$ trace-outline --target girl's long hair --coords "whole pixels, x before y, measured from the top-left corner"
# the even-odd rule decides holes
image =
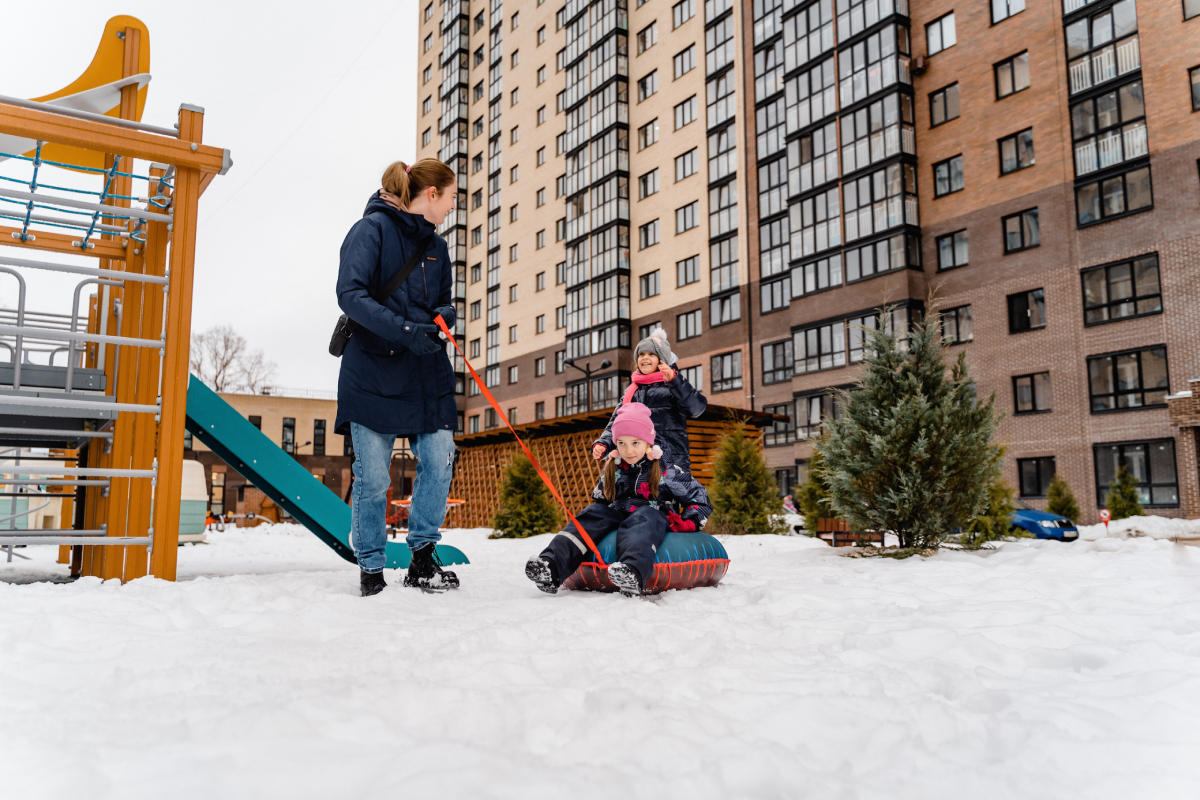
[[[437,159],[425,158],[410,166],[400,160],[387,167],[381,179],[381,185],[384,190],[398,197],[402,206],[406,208],[415,196],[419,195],[423,190],[431,186],[437,189],[439,195],[456,181],[456,175],[449,166]]]
[[[610,504],[615,500],[616,488],[616,458],[606,458],[602,471],[602,483],[604,495]],[[651,498],[657,498],[659,487],[662,477],[661,459],[652,460],[649,481],[650,494]]]

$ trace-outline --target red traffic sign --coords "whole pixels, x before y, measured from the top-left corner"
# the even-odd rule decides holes
[[[1102,509],[1100,512],[1100,518],[1103,523],[1107,524],[1110,520],[1111,515],[1109,509]]]

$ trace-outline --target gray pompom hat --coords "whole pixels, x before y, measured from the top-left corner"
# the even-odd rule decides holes
[[[677,359],[671,350],[666,332],[660,325],[649,332],[648,337],[640,341],[635,350],[635,359],[643,352],[657,355],[662,362],[672,366]]]

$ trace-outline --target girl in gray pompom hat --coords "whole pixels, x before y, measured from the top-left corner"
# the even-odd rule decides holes
[[[619,411],[626,404],[632,402],[642,403],[648,407],[666,463],[678,466],[690,475],[690,460],[687,418],[698,418],[707,408],[707,399],[689,383],[673,365],[677,359],[671,351],[666,332],[660,327],[655,327],[647,337],[639,342],[635,350],[637,368],[632,377],[632,381],[614,412],[605,431],[593,445],[593,456],[597,459],[603,458],[614,448],[612,427]]]

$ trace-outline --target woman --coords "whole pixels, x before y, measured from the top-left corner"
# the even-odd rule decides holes
[[[351,436],[355,455],[351,536],[359,566],[361,596],[377,595],[384,587],[386,499],[395,437],[407,436],[417,461],[407,541],[413,556],[403,584],[434,592],[458,587],[457,576],[440,568],[435,553],[453,470],[457,416],[452,368],[433,319],[439,314],[453,328],[456,316],[452,300],[453,271],[446,243],[434,230],[455,206],[457,195],[456,173],[437,159],[423,159],[410,167],[399,161],[385,169],[381,190],[370,198],[362,219],[354,225],[343,242],[337,288],[339,307],[359,325],[343,353],[339,379],[336,433]],[[392,295],[377,302],[373,297],[419,249],[423,251],[407,279]]]

